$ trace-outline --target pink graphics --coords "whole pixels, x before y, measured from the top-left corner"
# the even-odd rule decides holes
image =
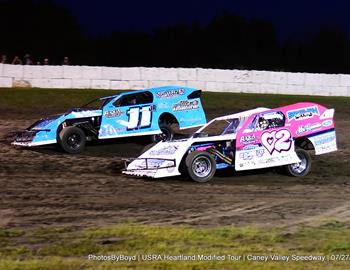
[[[305,148],[314,149],[316,154],[323,154],[337,150],[334,121],[334,109],[329,109],[319,104],[307,102],[303,102],[273,109],[267,109],[251,115],[246,120],[241,129],[237,132],[236,143],[236,153],[235,166],[236,170],[240,170],[253,169],[276,166],[300,162],[295,150],[299,147]]]

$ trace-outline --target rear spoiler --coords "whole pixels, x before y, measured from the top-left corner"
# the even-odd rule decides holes
[[[201,96],[202,90],[196,90],[194,91],[186,97],[189,99],[193,99],[202,97]]]

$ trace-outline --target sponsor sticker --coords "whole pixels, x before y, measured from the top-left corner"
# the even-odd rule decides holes
[[[333,121],[331,120],[326,120],[322,122],[322,126],[327,127],[331,126],[333,123]]]
[[[156,95],[159,98],[171,98],[179,96],[184,94],[185,92],[186,91],[182,88],[178,88],[180,89],[166,90],[157,92]]]
[[[156,150],[152,150],[150,153],[150,155],[172,155],[177,151],[178,147],[176,146],[167,146],[165,147],[164,147],[160,149]]]
[[[308,132],[313,131],[322,127],[322,123],[318,123],[320,122],[316,123],[310,124],[299,126],[297,132],[296,130],[296,134],[299,134],[297,135]]]
[[[288,111],[287,112],[287,117],[289,121],[294,120],[302,120],[311,118],[315,115],[320,115],[319,110],[317,106],[311,106],[309,107],[304,108]]]
[[[190,110],[194,109],[198,109],[199,107],[199,102],[197,100],[191,101],[183,100],[173,105],[173,110],[174,112],[179,111]]]
[[[240,142],[244,144],[248,144],[253,142],[257,139],[256,138],[255,134],[250,134],[252,135],[247,135],[243,136],[240,138]]]
[[[106,111],[104,114],[105,117],[108,118],[112,118],[121,116],[124,112],[119,109],[115,109],[115,110]]]

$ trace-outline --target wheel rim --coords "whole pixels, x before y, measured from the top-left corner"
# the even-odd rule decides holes
[[[194,174],[198,177],[202,178],[206,177],[210,174],[212,167],[210,160],[206,157],[202,156],[195,158],[194,161],[192,163],[192,170]]]
[[[75,134],[71,134],[67,139],[67,145],[72,149],[76,149],[80,147],[81,141],[81,136],[79,134],[73,133]]]
[[[306,170],[307,166],[307,161],[305,157],[300,155],[298,155],[298,156],[301,161],[301,162],[296,163],[292,164],[291,163],[291,168],[294,173],[300,174]]]

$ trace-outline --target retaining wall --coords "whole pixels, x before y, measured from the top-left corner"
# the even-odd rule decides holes
[[[246,70],[228,70],[193,68],[156,68],[134,67],[129,68],[107,67],[83,66],[31,66],[0,64],[0,87],[27,87],[50,88],[123,89],[140,89],[150,87],[169,85],[176,85],[193,87],[201,89],[204,91],[227,92],[266,93],[293,94],[317,95],[330,96],[350,96],[350,75],[344,74],[326,74],[279,72]]]

